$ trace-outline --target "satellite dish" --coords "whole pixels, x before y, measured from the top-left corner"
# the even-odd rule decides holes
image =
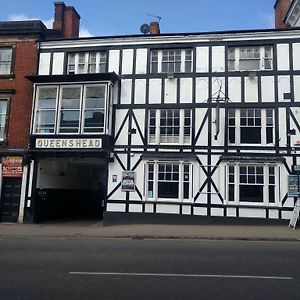
[[[142,26],[141,24],[140,31],[144,34],[146,34],[150,32],[150,26],[147,24],[143,24]]]

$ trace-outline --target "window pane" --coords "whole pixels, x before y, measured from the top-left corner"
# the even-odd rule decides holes
[[[240,131],[241,131],[241,143],[250,144],[260,144],[261,142],[261,128],[259,127],[242,127]]]
[[[0,75],[10,74],[11,72],[12,54],[12,48],[3,48],[1,49],[0,50]]]
[[[240,191],[239,192],[240,201],[245,202],[263,202],[263,185],[240,185],[239,188]]]
[[[73,127],[78,128],[79,126],[79,111],[61,111],[60,123],[60,127]]]
[[[84,116],[84,127],[104,127],[104,113],[100,111],[85,111]]]
[[[85,107],[88,109],[97,109],[104,108],[105,94],[105,86],[98,86],[94,87],[87,87],[86,92],[86,100]]]
[[[275,203],[275,186],[269,186],[269,203]]]
[[[178,190],[179,192],[179,186],[178,182],[158,182],[158,197],[161,198],[173,198],[178,199],[179,195]]]

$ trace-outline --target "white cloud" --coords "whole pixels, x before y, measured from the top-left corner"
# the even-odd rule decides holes
[[[40,20],[40,18],[38,17],[29,17],[23,14],[15,14],[17,15],[12,15],[8,17],[8,20],[11,21],[18,21],[35,20]],[[45,25],[48,28],[52,28],[53,21],[55,21],[52,19],[48,19],[50,20],[41,20]]]
[[[91,37],[93,36],[88,29],[87,29],[83,27],[80,28],[79,37]]]
[[[40,18],[36,17],[29,17],[23,14],[16,14],[8,17],[8,21],[17,21],[36,20],[40,20]],[[79,36],[82,37],[91,37],[93,36],[87,28],[81,27],[80,29]],[[52,29],[54,19],[51,19],[47,20],[41,20],[45,25],[48,29]]]

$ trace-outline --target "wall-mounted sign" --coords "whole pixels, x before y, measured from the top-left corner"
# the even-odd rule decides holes
[[[117,175],[112,175],[112,182],[115,183],[117,182]]]
[[[291,197],[298,197],[299,193],[298,188],[298,176],[296,175],[289,175],[288,178],[288,196]]]
[[[123,171],[122,174],[122,180],[121,184],[122,186],[122,191],[128,191],[130,192],[135,191],[135,172],[133,171]]]
[[[90,138],[83,138],[79,139],[73,138],[51,138],[47,139],[41,138],[37,138],[36,140],[35,147],[38,149],[89,149],[102,148],[102,139]]]
[[[22,177],[23,174],[22,157],[16,156],[6,156],[2,157],[2,176],[5,177]]]

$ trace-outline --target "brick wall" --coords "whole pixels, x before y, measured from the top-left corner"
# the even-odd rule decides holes
[[[30,122],[32,105],[33,89],[32,83],[24,77],[27,76],[36,74],[37,47],[35,41],[16,41],[14,68],[13,70],[14,78],[0,80],[0,89],[14,89],[16,93],[11,95],[10,100],[8,121],[7,142],[6,148],[27,148],[29,137]]]

